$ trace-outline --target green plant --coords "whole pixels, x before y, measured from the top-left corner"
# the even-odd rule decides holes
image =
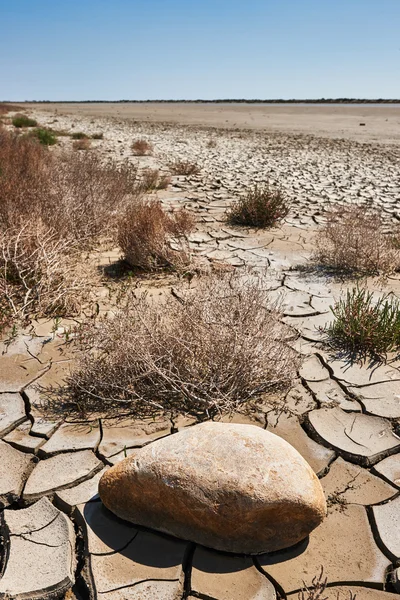
[[[316,239],[316,251],[313,259],[320,264],[344,274],[367,275],[381,274],[387,275],[400,268],[400,236],[398,232],[386,233],[384,220],[380,210],[370,206],[357,206],[333,208],[326,213],[326,223],[319,232]]]
[[[332,344],[356,353],[383,355],[389,352],[400,348],[400,301],[389,294],[375,299],[373,293],[364,288],[357,287],[347,291],[346,297],[339,300],[331,310],[336,319],[326,327],[325,331]]]
[[[71,138],[75,140],[79,140],[86,139],[89,137],[88,135],[82,132],[75,132],[71,134]]]
[[[28,116],[21,114],[17,114],[12,120],[12,124],[17,128],[34,127],[37,125],[37,121],[28,117]]]
[[[58,142],[55,134],[52,130],[43,128],[37,128],[31,131],[31,135],[37,139],[41,144],[47,146],[54,145]]]
[[[285,197],[282,191],[266,184],[261,186],[257,185],[243,196],[234,202],[227,214],[228,221],[232,224],[250,226],[260,228],[266,228],[274,225],[288,214],[289,208]]]
[[[144,295],[135,296],[134,292],[126,298],[126,304],[110,319],[104,318],[79,330],[76,340],[80,350],[77,368],[71,375],[65,392],[74,410],[90,413],[102,412],[110,416],[150,416],[163,411],[179,414],[189,413],[204,419],[220,413],[233,411],[268,393],[276,394],[285,390],[291,385],[299,365],[297,353],[287,345],[291,339],[277,312],[265,309],[269,294],[263,290],[263,280],[237,274],[222,277],[212,276],[200,278],[195,290],[181,291],[179,301],[170,294],[161,304]]]

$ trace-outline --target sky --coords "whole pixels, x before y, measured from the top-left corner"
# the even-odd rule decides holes
[[[400,98],[400,0],[71,0],[0,0],[0,100],[73,100],[266,98]]]

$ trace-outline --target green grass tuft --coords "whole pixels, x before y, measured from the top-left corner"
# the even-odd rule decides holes
[[[28,117],[28,116],[21,114],[17,114],[12,120],[12,124],[17,128],[34,127],[37,125],[37,121]]]
[[[58,142],[55,134],[52,130],[43,128],[35,128],[30,134],[37,139],[41,144],[47,146],[54,145]]]
[[[336,319],[326,327],[325,331],[333,345],[344,348],[354,353],[380,355],[400,349],[400,303],[398,299],[387,294],[375,300],[372,292],[358,286],[346,292],[346,297],[339,300],[331,310]]]

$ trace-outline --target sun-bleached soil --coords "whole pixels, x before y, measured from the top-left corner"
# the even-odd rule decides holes
[[[103,117],[115,117],[143,122],[160,122],[232,129],[248,129],[259,131],[308,134],[323,137],[350,139],[362,142],[400,144],[400,104],[365,105],[361,104],[328,104],[324,105],[298,104],[258,104],[158,103],[151,103],[54,103],[41,106],[41,110],[78,116]],[[27,107],[35,107],[27,103]]]

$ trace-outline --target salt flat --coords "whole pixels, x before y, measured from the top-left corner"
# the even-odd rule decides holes
[[[400,144],[400,104],[379,104],[375,105],[361,104],[292,104],[176,103],[118,103],[61,103],[41,104],[39,109],[79,116],[106,117],[117,117],[140,121],[173,123],[209,127],[308,134],[323,137],[351,139],[361,142],[374,142],[382,144]],[[38,108],[34,103],[25,107]]]

